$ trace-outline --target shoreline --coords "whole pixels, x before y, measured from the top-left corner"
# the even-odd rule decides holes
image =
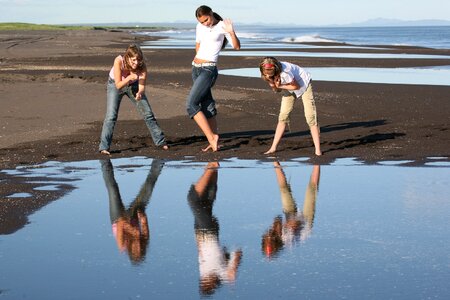
[[[96,152],[104,113],[106,77],[115,56],[123,52],[129,43],[159,38],[133,35],[127,32],[93,31],[53,31],[0,32],[0,80],[4,97],[0,128],[0,169],[11,169],[21,165],[35,165],[49,160],[76,161],[104,158]],[[441,157],[450,162],[449,116],[450,104],[446,96],[450,94],[450,87],[440,86],[396,85],[315,81],[314,88],[321,131],[322,157],[313,157],[312,143],[304,120],[302,105],[296,105],[292,117],[291,132],[287,132],[276,155],[276,159],[287,160],[299,157],[309,157],[312,163],[328,164],[337,158],[352,157],[368,164],[384,160],[414,160],[413,165],[423,165],[429,157]],[[192,157],[201,161],[226,159],[232,157],[261,160],[273,159],[262,154],[270,145],[276,123],[280,96],[271,92],[261,79],[220,75],[213,92],[219,111],[218,120],[223,150],[216,153],[204,153],[200,151],[206,142],[196,125],[186,116],[184,102],[191,86],[190,65],[195,50],[177,49],[143,49],[149,65],[149,78],[146,89],[147,96],[158,120],[168,139],[171,149],[163,152],[154,146],[142,120],[128,100],[122,102],[112,147],[113,157],[145,156],[176,160]],[[400,67],[450,65],[450,60],[434,59],[373,59],[288,57],[287,60],[305,67]],[[219,69],[257,67],[260,57],[241,57],[221,56]],[[411,53],[450,54],[450,49],[430,49],[415,47],[392,47],[388,50],[377,49],[376,53]],[[350,51],[331,47],[327,51]]]

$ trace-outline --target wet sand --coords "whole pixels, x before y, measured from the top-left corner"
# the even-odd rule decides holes
[[[139,42],[141,38],[125,32],[93,31],[0,31],[0,89],[2,96],[2,109],[0,113],[0,169],[11,169],[21,165],[38,164],[49,160],[70,161],[102,159],[97,152],[106,99],[105,84],[114,57],[122,52],[130,42]],[[354,157],[368,164],[382,160],[413,160],[414,164],[421,165],[430,157],[444,157],[449,160],[450,152],[449,115],[450,107],[450,86],[429,86],[330,82],[314,81],[314,87],[321,132],[322,157],[315,157],[311,139],[303,115],[302,104],[298,102],[293,113],[290,130],[283,139],[275,156],[280,160],[309,156],[312,163],[328,163],[337,158]],[[222,150],[215,153],[203,153],[200,149],[206,145],[206,141],[193,121],[188,118],[185,111],[185,100],[191,85],[190,64],[195,50],[148,50],[144,51],[149,67],[149,79],[147,85],[147,95],[157,118],[169,141],[170,151],[163,151],[155,147],[139,114],[125,97],[122,103],[111,149],[113,153],[112,158],[142,156],[181,160],[186,158],[205,161],[234,157],[250,159],[267,159],[263,152],[270,147],[279,109],[279,95],[272,92],[261,79],[220,75],[213,90],[219,109],[218,120]],[[450,59],[394,59],[306,58],[291,57],[286,59],[305,67],[406,67],[450,64]],[[388,49],[361,49],[357,51],[388,53],[450,54],[450,50],[438,50],[409,47],[392,47]],[[260,57],[224,57],[219,59],[219,68],[256,67]],[[333,52],[350,50],[336,48],[328,50]]]

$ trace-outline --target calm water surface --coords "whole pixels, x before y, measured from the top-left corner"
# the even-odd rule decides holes
[[[406,167],[407,162],[384,162],[377,165],[361,165],[351,159],[341,159],[330,165],[318,166],[310,165],[303,159],[287,162],[265,162],[230,159],[217,164],[187,161],[163,161],[137,158],[69,163],[50,162],[41,166],[1,171],[9,178],[22,179],[36,188],[30,192],[12,196],[3,201],[35,201],[36,193],[57,193],[63,185],[72,185],[70,191],[27,217],[29,222],[12,233],[0,236],[0,299],[197,299],[203,297],[218,299],[422,299],[427,298],[446,299],[450,293],[450,254],[448,217],[450,213],[450,166],[434,157],[425,167]]]
[[[325,81],[348,82],[376,83],[389,84],[402,84],[425,85],[435,85],[450,86],[450,82],[448,79],[450,76],[450,69],[447,65],[427,68],[356,68],[334,67],[310,67],[306,68],[314,80]],[[219,70],[219,73],[225,75],[261,78],[259,68],[240,68],[238,69],[229,69]]]

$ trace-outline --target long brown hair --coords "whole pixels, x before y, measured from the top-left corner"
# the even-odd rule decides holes
[[[146,66],[143,53],[139,46],[136,44],[132,44],[130,45],[129,45],[123,56],[125,69],[129,71],[135,71],[140,72],[144,71],[144,70]],[[138,65],[136,69],[132,69],[131,64],[130,66],[129,59],[136,57],[138,61]]]
[[[212,15],[215,19],[219,21],[223,21],[223,19],[220,15],[215,12],[213,12],[211,8],[209,6],[203,5],[199,7],[198,7],[195,12],[195,16],[197,19],[201,17],[202,16],[208,15]],[[222,45],[222,49],[224,49],[227,44],[228,41],[225,37]]]

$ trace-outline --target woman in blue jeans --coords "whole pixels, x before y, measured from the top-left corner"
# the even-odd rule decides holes
[[[113,67],[110,71],[107,86],[107,110],[102,129],[101,138],[99,149],[100,153],[110,156],[110,147],[115,126],[122,97],[126,94],[142,115],[149,130],[154,143],[166,151],[168,148],[164,134],[159,126],[148,101],[145,95],[145,87],[147,75],[147,70],[142,51],[136,44],[131,44],[127,49],[124,55],[120,55],[115,58]]]
[[[220,50],[224,48],[228,40],[234,49],[240,50],[240,42],[235,33],[232,22],[228,19],[224,20],[208,6],[202,5],[196,9],[195,15],[199,23],[196,25],[196,54],[192,64],[193,66],[192,71],[193,85],[187,100],[187,110],[189,117],[193,119],[201,129],[208,140],[209,144],[203,151],[217,151],[219,137],[217,129],[217,122],[215,117],[217,113],[214,100],[211,93],[211,87],[213,86],[218,75],[217,66],[218,57]]]

